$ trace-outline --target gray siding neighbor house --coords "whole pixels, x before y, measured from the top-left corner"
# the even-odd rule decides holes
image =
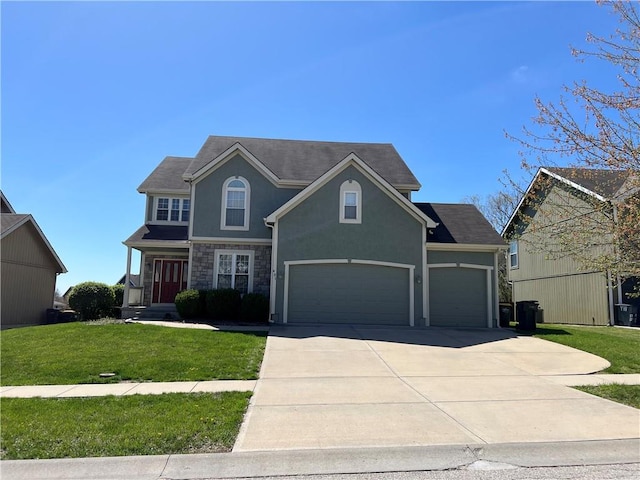
[[[123,243],[128,247],[127,276],[130,272],[132,248],[142,254],[140,278],[145,306],[173,302],[177,292],[187,288],[199,289],[234,288],[242,293],[257,292],[270,298],[270,321],[278,323],[351,323],[421,327],[432,325],[490,327],[497,325],[497,255],[507,247],[501,238],[473,205],[413,204],[410,195],[421,188],[418,181],[391,144],[328,142],[210,136],[194,158],[166,157],[137,189],[147,197],[144,225]]]
[[[613,210],[617,200],[631,192],[629,174],[621,171],[547,167],[538,170],[502,234],[510,243],[508,266],[514,302],[530,300],[538,301],[544,315],[544,322],[587,325],[614,325],[616,304],[634,304],[640,307],[640,299],[631,295],[639,280],[633,277],[623,281],[608,272],[595,268],[587,269],[575,258],[565,253],[559,247],[563,237],[571,231],[573,222],[583,222],[579,229],[591,231],[583,225],[593,224],[594,235],[600,238],[594,240],[585,236],[581,242],[585,248],[591,248],[592,243],[604,252],[613,251],[613,243],[609,243],[603,230],[598,229],[596,223],[604,225],[615,217]],[[544,235],[547,241],[540,241],[536,235]],[[609,219],[598,217],[604,213]],[[530,231],[535,220],[535,231]]]
[[[46,319],[46,310],[53,307],[53,301],[57,274],[68,272],[31,214],[17,214],[4,195],[0,193],[1,213],[0,248],[1,264],[0,268],[1,280],[0,317],[2,329],[16,327],[43,324]]]

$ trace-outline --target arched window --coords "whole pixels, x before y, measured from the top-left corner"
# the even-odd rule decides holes
[[[362,191],[358,182],[354,180],[347,180],[340,186],[340,213],[339,219],[340,223],[361,223],[362,219]]]
[[[231,177],[223,184],[222,203],[221,229],[226,230],[249,230],[249,217],[250,187],[248,181],[241,177]]]

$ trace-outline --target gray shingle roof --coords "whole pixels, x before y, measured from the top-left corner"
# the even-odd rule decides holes
[[[401,186],[413,189],[419,189],[420,185],[392,144],[332,142],[252,138],[220,136],[209,136],[185,174],[193,174],[238,142],[280,179],[308,184],[315,180],[351,153],[354,153],[386,180],[397,188]]]
[[[181,157],[167,156],[153,171],[143,182],[138,188],[138,191],[142,193],[149,191],[172,191],[189,193],[189,185],[182,179],[182,175],[194,159],[190,157]]]
[[[547,170],[606,198],[610,199],[616,196],[629,176],[629,172],[612,170],[598,169],[574,168],[544,167]]]
[[[428,229],[427,243],[443,243],[485,245],[505,245],[504,241],[482,214],[474,205],[470,204],[414,203],[420,210],[439,224],[436,228]]]
[[[188,227],[183,225],[178,226],[168,225],[143,225],[123,243],[127,244],[144,242],[147,243],[172,241],[175,242],[186,242],[188,238]]]
[[[3,213],[0,217],[0,230],[3,234],[11,229],[18,224],[24,221],[28,217],[31,215],[27,214],[23,214]]]

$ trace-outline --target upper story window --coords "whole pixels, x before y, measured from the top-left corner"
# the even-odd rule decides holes
[[[221,229],[226,230],[249,230],[249,224],[250,188],[248,181],[241,177],[232,177],[225,182],[223,188],[221,224]]]
[[[362,218],[362,191],[359,183],[354,180],[348,180],[343,183],[340,188],[340,215],[339,217],[340,223],[361,223]]]
[[[509,254],[510,264],[510,268],[514,269],[519,267],[518,266],[518,240],[514,240],[510,242]]]
[[[158,197],[156,201],[155,216],[155,221],[166,222],[189,222],[190,199],[162,197]]]

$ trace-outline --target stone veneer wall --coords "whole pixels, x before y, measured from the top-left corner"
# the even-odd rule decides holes
[[[253,292],[269,296],[270,287],[271,257],[271,245],[248,245],[226,244],[192,243],[191,289],[213,289],[215,257],[215,250],[241,250],[254,251],[253,280]]]

